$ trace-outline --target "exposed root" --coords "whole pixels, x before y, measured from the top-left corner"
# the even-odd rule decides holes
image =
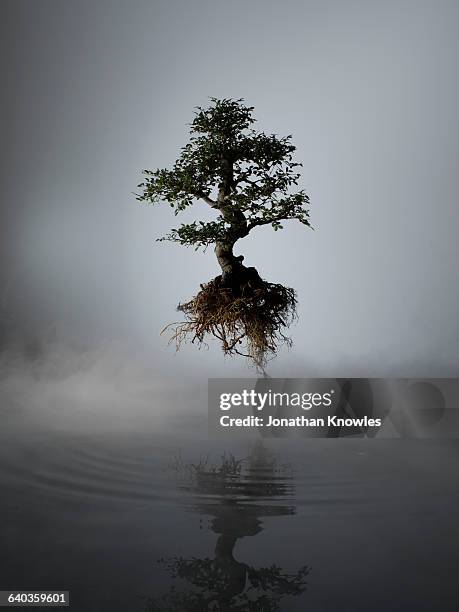
[[[185,314],[186,322],[170,323],[160,332],[172,331],[170,342],[175,343],[177,351],[186,342],[198,343],[200,347],[206,344],[205,340],[207,336],[215,337],[221,342],[224,353],[228,355],[242,355],[263,371],[267,361],[276,355],[279,345],[284,344],[291,346],[292,342],[284,333],[296,317],[296,295],[294,289],[260,280],[254,287],[249,283],[236,290],[223,286],[221,275],[206,284],[201,286],[201,291],[189,302],[179,305],[178,309]]]

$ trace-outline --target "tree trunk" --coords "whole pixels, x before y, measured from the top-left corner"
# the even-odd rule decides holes
[[[248,235],[249,231],[247,221],[244,214],[237,208],[232,208],[230,197],[233,184],[233,161],[227,158],[222,160],[222,166],[224,170],[224,176],[219,188],[219,192],[215,208],[217,208],[229,226],[225,238],[216,242],[215,251],[217,259],[222,271],[222,286],[231,288],[235,295],[242,295],[248,284],[257,284],[262,281],[254,268],[247,268],[242,264],[243,256],[236,257],[233,252],[233,248],[236,241]]]
[[[215,561],[225,579],[223,583],[223,587],[220,591],[218,600],[222,605],[230,604],[232,599],[244,591],[246,582],[247,568],[245,564],[234,559],[233,552],[237,537],[227,534],[221,534],[217,541],[215,551]],[[226,606],[222,609],[227,609]]]
[[[221,285],[226,288],[230,288],[235,296],[246,295],[251,292],[254,288],[261,286],[263,282],[257,271],[254,267],[247,267],[242,264],[243,256],[235,256],[233,252],[233,243],[225,241],[218,241],[215,247],[215,251],[219,265],[222,271],[221,280]]]
[[[232,275],[241,264],[241,259],[234,256],[233,251],[233,245],[231,242],[223,241],[217,241],[216,243],[215,250],[216,256],[221,269],[223,278]]]

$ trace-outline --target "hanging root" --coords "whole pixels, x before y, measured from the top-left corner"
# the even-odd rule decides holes
[[[172,331],[170,342],[175,343],[177,351],[187,341],[204,345],[206,336],[213,336],[221,342],[224,353],[228,355],[241,355],[246,357],[262,371],[268,360],[276,355],[279,345],[284,344],[291,346],[292,340],[283,333],[296,318],[296,295],[294,289],[260,280],[255,286],[248,284],[236,290],[223,286],[221,275],[206,284],[201,286],[201,291],[189,302],[179,305],[178,309],[185,314],[186,322],[168,324],[161,333]]]

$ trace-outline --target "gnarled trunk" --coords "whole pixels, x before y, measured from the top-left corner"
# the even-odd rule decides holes
[[[241,258],[236,258],[233,253],[233,243],[226,241],[217,241],[216,243],[215,250],[216,256],[221,269],[223,278],[233,275],[241,266]]]
[[[221,280],[222,287],[231,288],[235,296],[243,295],[252,289],[261,285],[263,281],[254,267],[247,267],[242,264],[243,256],[235,256],[233,252],[233,243],[226,241],[217,241],[215,248],[217,259],[222,271]]]
[[[229,226],[224,237],[216,241],[215,248],[216,256],[222,272],[222,286],[231,288],[236,296],[244,293],[248,285],[253,286],[262,282],[255,268],[247,268],[242,263],[244,256],[234,256],[233,247],[238,240],[248,235],[249,229],[246,218],[242,211],[231,205],[231,190],[233,186],[233,164],[231,159],[222,159],[222,166],[224,170],[224,176],[219,188],[218,198],[214,207],[219,211]]]
[[[218,539],[215,550],[215,560],[216,564],[224,576],[223,587],[220,591],[219,596],[219,602],[223,604],[230,603],[232,599],[243,592],[246,584],[247,566],[234,558],[233,550],[238,537],[227,534],[221,534]]]

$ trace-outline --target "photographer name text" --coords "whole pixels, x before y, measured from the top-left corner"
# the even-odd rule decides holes
[[[245,417],[237,418],[226,415],[220,416],[220,425],[223,427],[285,427],[307,427],[311,428],[332,427],[381,427],[383,421],[378,418],[370,418],[366,417],[360,418],[341,418],[334,415],[326,418],[319,417],[315,418],[309,418],[303,415],[290,418],[277,418],[269,415],[267,419],[261,416],[254,416],[250,415]]]

